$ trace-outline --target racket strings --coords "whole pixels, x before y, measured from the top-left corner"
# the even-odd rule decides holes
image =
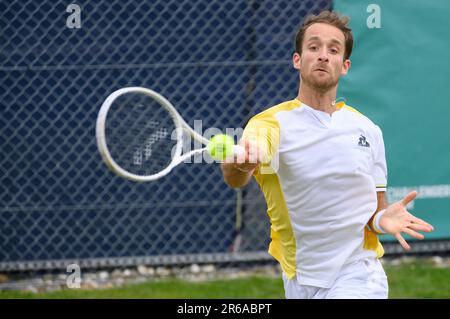
[[[173,133],[176,127],[170,113],[154,100],[150,97],[139,93],[127,93],[117,98],[112,104],[107,116],[105,126],[105,133],[107,145],[110,153],[112,157],[118,165],[130,173],[143,176],[153,175],[165,169],[170,163],[172,159],[172,152],[177,142]]]

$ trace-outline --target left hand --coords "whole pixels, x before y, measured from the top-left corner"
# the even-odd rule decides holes
[[[410,250],[410,246],[401,235],[402,232],[418,239],[424,239],[423,235],[417,232],[418,231],[430,232],[434,230],[433,226],[426,222],[412,215],[406,209],[406,205],[417,197],[417,191],[412,191],[401,200],[387,207],[385,212],[381,217],[379,223],[381,228],[386,232],[394,236],[405,250]]]

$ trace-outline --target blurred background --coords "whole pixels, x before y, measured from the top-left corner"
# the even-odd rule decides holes
[[[338,96],[370,118],[383,129],[388,165],[388,196],[391,203],[414,189],[419,191],[419,196],[410,207],[411,212],[434,225],[435,231],[420,242],[413,242],[410,255],[447,256],[450,249],[450,137],[448,129],[450,92],[448,54],[450,47],[448,21],[450,5],[447,1],[352,1],[283,0],[135,1],[12,1],[0,1],[0,274],[0,288],[10,289],[15,274],[49,272],[65,274],[68,265],[77,264],[83,271],[129,267],[191,267],[232,265],[242,269],[262,264],[276,266],[267,252],[270,227],[263,196],[255,182],[242,189],[234,190],[224,184],[218,164],[182,164],[168,176],[156,182],[141,184],[125,180],[111,173],[102,162],[95,143],[95,120],[102,102],[111,92],[126,86],[144,86],[159,92],[171,101],[189,125],[194,126],[194,120],[202,120],[202,128],[242,128],[252,115],[283,101],[296,98],[299,74],[290,66],[295,34],[306,16],[329,8],[350,16],[355,39],[351,70],[340,82]],[[406,256],[399,244],[392,237],[382,236],[387,256]]]

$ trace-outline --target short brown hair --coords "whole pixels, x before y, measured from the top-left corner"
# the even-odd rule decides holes
[[[352,31],[348,25],[349,17],[341,15],[335,12],[327,11],[323,11],[316,15],[311,15],[307,16],[304,22],[297,33],[295,40],[295,52],[301,55],[302,50],[302,46],[304,35],[308,27],[315,23],[325,23],[333,26],[341,30],[345,37],[345,45],[344,60],[348,59],[352,53],[353,43],[353,38]]]

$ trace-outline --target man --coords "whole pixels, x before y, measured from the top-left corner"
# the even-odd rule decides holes
[[[277,105],[253,117],[248,123],[240,143],[246,149],[245,155],[221,164],[224,180],[232,187],[244,187],[253,175],[265,195],[271,224],[271,241],[268,252],[281,264],[286,298],[388,298],[388,288],[386,276],[379,259],[384,252],[376,234],[385,233],[395,236],[404,249],[410,249],[401,232],[422,240],[423,236],[418,231],[431,232],[432,226],[410,214],[406,209],[407,204],[417,196],[417,192],[411,192],[401,201],[388,206],[385,196],[387,181],[387,171],[383,138],[380,128],[353,108],[342,102],[335,103],[339,77],[349,71],[353,39],[347,18],[326,10],[318,15],[308,17],[298,32],[293,57],[294,68],[299,70],[300,84],[297,98]]]

